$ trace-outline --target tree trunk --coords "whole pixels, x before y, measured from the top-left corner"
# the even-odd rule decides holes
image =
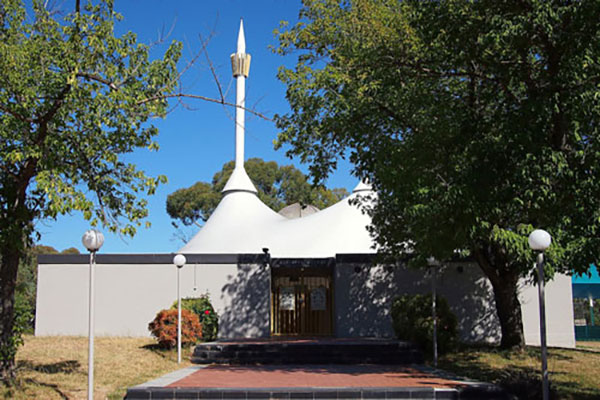
[[[518,280],[510,279],[501,279],[497,280],[496,284],[492,283],[496,305],[497,314],[500,322],[502,336],[501,340],[500,347],[504,349],[515,348],[523,348],[525,344],[524,339],[521,306],[518,296]]]
[[[3,201],[0,205],[0,354],[0,382],[8,385],[12,384],[15,378],[15,358],[17,349],[20,342],[20,336],[14,337],[14,317],[15,293],[19,263],[25,252],[26,247],[30,244],[30,235],[33,230],[33,222],[37,215],[33,208],[29,208],[27,202],[27,189],[36,172],[36,159],[28,159],[19,173],[14,180],[3,179],[0,188],[0,197]]]
[[[13,337],[14,313],[14,299],[19,261],[19,252],[14,250],[1,249],[0,278],[0,381],[9,386],[15,380],[15,356],[16,350]]]
[[[499,319],[501,330],[501,340],[500,347],[504,349],[521,348],[525,346],[522,320],[521,305],[518,296],[518,287],[519,273],[507,263],[500,249],[489,249],[478,249],[474,251],[474,255],[479,265],[492,284],[496,306],[496,311]]]

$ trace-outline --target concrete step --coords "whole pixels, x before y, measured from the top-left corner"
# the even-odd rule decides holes
[[[199,344],[195,349],[191,359],[193,363],[200,364],[338,364],[355,364],[360,363],[394,365],[418,364],[423,362],[423,356],[417,347],[408,342],[392,340],[351,341],[346,342],[324,341],[315,340],[311,342],[270,342],[260,343],[218,342]]]

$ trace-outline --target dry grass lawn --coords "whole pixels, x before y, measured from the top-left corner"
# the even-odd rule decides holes
[[[577,342],[577,348],[580,349],[593,351],[600,352],[600,341],[590,341],[584,342],[586,341],[581,341]]]
[[[39,337],[25,336],[25,344],[17,354],[18,372],[17,386],[10,389],[0,388],[0,398],[19,399],[85,399],[87,392],[87,337]],[[159,350],[152,338],[96,338],[95,353],[95,399],[122,399],[127,388],[190,365],[187,360],[180,365],[176,364],[176,351]],[[496,349],[466,347],[441,358],[439,367],[460,375],[501,385],[522,399],[541,398],[539,374],[540,363],[539,348],[529,348],[522,352],[501,351]],[[576,350],[549,349],[549,368],[554,399],[583,400],[600,399],[600,342],[578,342]],[[184,349],[184,360],[189,359],[191,349]]]
[[[85,399],[87,395],[87,337],[40,337],[26,336],[24,345],[17,354],[18,378],[17,386],[10,389],[0,388],[0,397],[11,399]],[[147,381],[173,371],[191,365],[188,361],[191,349],[184,349],[182,364],[178,365],[176,350],[167,351],[158,349],[152,338],[120,338],[96,337],[95,342],[95,399],[122,399],[127,388]]]
[[[440,360],[439,367],[470,378],[499,384],[515,395],[520,399],[530,399],[541,398],[541,384],[540,371],[541,367],[540,348],[530,347],[523,352],[515,351],[503,351],[492,348],[474,348],[470,347],[447,355]],[[575,350],[553,348],[549,349],[548,366],[551,388],[552,399],[578,400],[600,399],[600,342],[578,342]]]

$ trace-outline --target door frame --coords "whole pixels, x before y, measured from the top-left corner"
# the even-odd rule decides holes
[[[336,330],[335,305],[335,258],[271,258],[270,288],[270,333],[272,337],[290,336],[299,337],[321,336],[328,337],[334,337]],[[297,277],[302,282],[304,278],[315,277],[322,277],[329,278],[329,285],[330,291],[329,300],[330,304],[329,323],[331,330],[329,333],[321,335],[310,334],[306,335],[301,333],[289,334],[276,333],[276,321],[275,312],[276,314],[274,297],[275,293],[275,278],[280,276]]]

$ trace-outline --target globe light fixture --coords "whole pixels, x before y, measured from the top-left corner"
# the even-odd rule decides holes
[[[99,250],[102,246],[104,242],[104,235],[100,232],[94,229],[85,232],[82,237],[82,243],[89,252],[95,252]]]
[[[176,254],[173,259],[173,263],[177,268],[177,292],[178,312],[177,335],[177,345],[178,359],[178,363],[181,363],[181,317],[181,307],[180,284],[180,271],[182,267],[186,264],[186,257],[181,254]]]
[[[545,287],[544,264],[544,251],[551,245],[551,237],[549,233],[544,230],[536,229],[528,236],[528,243],[531,249],[539,252],[537,256],[536,264],[538,275],[538,288],[539,302],[540,324],[540,336],[542,368],[543,400],[549,400],[549,380],[547,368],[547,353],[546,330],[545,301]]]
[[[528,240],[528,244],[532,250],[540,251],[544,251],[550,246],[551,242],[551,237],[549,233],[544,230],[537,229],[530,233]]]
[[[104,242],[104,237],[102,233],[94,229],[85,232],[82,237],[82,243],[90,253],[89,276],[89,305],[88,318],[88,400],[93,400],[94,382],[94,297],[95,258],[96,252],[101,248]]]
[[[178,254],[174,256],[173,260],[173,264],[177,266],[179,268],[183,267],[186,263],[186,258],[185,256],[181,254]]]

